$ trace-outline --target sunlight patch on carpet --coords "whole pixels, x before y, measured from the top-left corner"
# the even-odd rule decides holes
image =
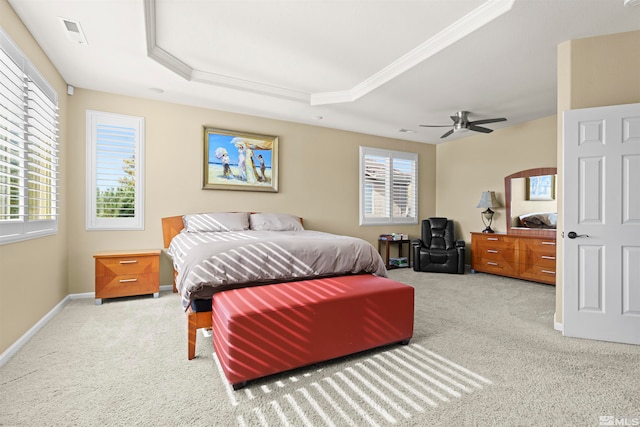
[[[405,346],[393,346],[381,351],[311,366],[249,382],[245,388],[235,391],[228,382],[214,352],[214,358],[221,378],[226,386],[226,393],[232,406],[240,410],[237,420],[239,426],[269,425],[275,422],[282,425],[300,426],[325,425],[334,426],[353,425],[387,426],[397,424],[418,414],[432,410],[491,385],[492,381],[418,344],[410,344]]]

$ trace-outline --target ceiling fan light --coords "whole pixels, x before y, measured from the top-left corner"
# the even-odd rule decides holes
[[[640,0],[625,0],[624,2],[624,6],[627,7],[639,6],[640,4]]]

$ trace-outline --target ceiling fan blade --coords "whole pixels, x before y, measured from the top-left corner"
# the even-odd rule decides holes
[[[506,121],[508,119],[504,118],[496,118],[492,119],[488,119],[480,120],[469,122],[470,125],[486,124],[491,123]]]
[[[490,133],[494,131],[491,129],[486,128],[478,126],[473,125],[469,125],[468,129],[473,131],[485,133]]]
[[[418,126],[425,127],[450,127],[453,125],[420,125]]]
[[[445,138],[452,134],[455,131],[452,129],[450,130],[441,136],[441,138]]]

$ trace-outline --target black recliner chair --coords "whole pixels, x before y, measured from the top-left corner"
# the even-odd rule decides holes
[[[465,266],[465,244],[464,240],[455,240],[454,233],[454,225],[453,221],[443,217],[433,217],[422,221],[421,233],[422,239],[412,239],[413,261],[414,259],[413,267],[414,271],[451,273],[464,274]]]

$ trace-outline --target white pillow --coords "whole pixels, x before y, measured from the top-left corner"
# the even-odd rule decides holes
[[[207,213],[186,215],[182,217],[186,232],[212,232],[235,231],[249,230],[249,212],[236,213],[226,212],[219,212],[217,213]]]
[[[289,214],[269,213],[255,213],[250,215],[250,229],[257,231],[303,231],[304,229],[298,217]]]

